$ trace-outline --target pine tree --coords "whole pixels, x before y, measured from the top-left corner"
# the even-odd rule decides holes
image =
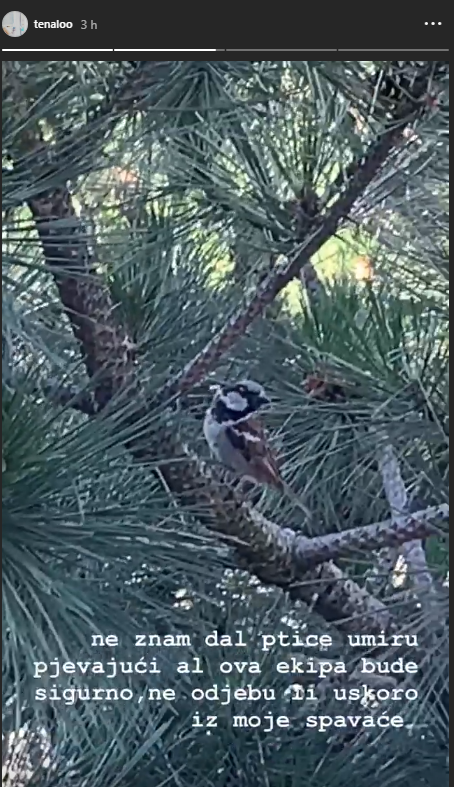
[[[295,785],[434,785],[447,775],[447,707],[448,333],[448,71],[446,62],[276,61],[4,61],[3,66],[3,520],[3,763],[5,784],[146,787],[194,785],[288,787]],[[313,514],[308,522],[294,501],[265,490],[259,497],[237,487],[212,463],[200,427],[215,379],[257,378],[274,397],[267,423],[287,482]],[[335,693],[362,685],[361,658],[383,664],[401,657],[418,663],[416,674],[375,676],[375,689],[414,691],[398,700],[337,702]],[[307,727],[307,716],[403,714],[404,728],[330,728],[323,734]],[[100,673],[55,672],[64,662],[150,662],[155,657],[161,672]],[[272,688],[277,697],[245,701],[241,693],[225,705],[191,695],[214,684],[234,690]],[[291,658],[346,664],[347,673],[286,675],[276,665]],[[236,715],[290,717],[290,726],[233,726]],[[212,647],[208,635],[236,637],[240,629],[248,646]],[[327,655],[303,643],[307,632],[333,639]],[[313,682],[318,699],[288,700],[293,678],[305,691]],[[176,673],[176,664],[200,659],[205,673]],[[192,726],[196,714],[217,716],[216,730]],[[260,670],[224,672],[225,662],[257,663]],[[417,646],[392,647],[395,635],[416,635]],[[267,651],[261,638],[287,634],[291,646],[278,641]],[[146,647],[134,645],[141,634],[157,637]],[[176,692],[156,700],[149,690]],[[356,647],[356,636],[376,637]]]

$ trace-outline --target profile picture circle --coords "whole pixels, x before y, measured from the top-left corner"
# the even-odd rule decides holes
[[[17,11],[13,11],[6,14],[3,18],[3,31],[8,35],[12,37],[19,37],[23,35],[28,28],[28,18],[21,12]]]

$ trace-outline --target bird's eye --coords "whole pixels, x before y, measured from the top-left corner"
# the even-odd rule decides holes
[[[241,395],[245,395],[247,394],[247,390],[245,386],[238,386],[238,393]]]

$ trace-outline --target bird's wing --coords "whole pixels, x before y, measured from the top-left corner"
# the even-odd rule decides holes
[[[263,426],[257,419],[249,418],[228,427],[226,431],[226,435],[233,448],[240,453],[247,463],[250,475],[258,482],[282,488],[283,483],[280,474],[277,462],[268,444]]]

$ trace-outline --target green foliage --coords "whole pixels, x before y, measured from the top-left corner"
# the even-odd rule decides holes
[[[108,285],[118,314],[135,342],[137,373],[149,397],[192,359],[239,308],[266,272],[297,247],[289,202],[307,186],[328,202],[336,177],[382,129],[383,118],[366,79],[381,63],[310,61],[172,61],[132,65],[114,61],[7,61],[3,66],[3,377],[2,426],[4,762],[11,784],[27,769],[30,786],[146,787],[200,785],[204,787],[393,786],[431,787],[446,777],[445,636],[432,645],[416,708],[405,708],[410,726],[355,741],[313,732],[303,727],[307,708],[290,708],[294,726],[265,735],[258,729],[235,731],[230,721],[247,703],[215,708],[206,699],[196,706],[201,715],[219,712],[219,727],[213,735],[192,727],[194,679],[175,673],[175,662],[202,656],[209,685],[217,680],[219,664],[233,655],[204,645],[202,636],[214,630],[246,630],[252,639],[264,631],[327,630],[335,637],[339,658],[349,663],[354,655],[332,625],[235,568],[229,548],[199,524],[214,512],[177,505],[161,475],[163,455],[148,464],[134,463],[127,449],[135,401],[125,401],[119,414],[90,419],[47,394],[63,385],[91,391],[67,317],[62,316],[57,290],[44,261],[26,200],[45,189],[68,183],[99,272]],[[387,519],[390,512],[377,468],[377,438],[370,428],[385,430],[395,448],[409,495],[429,506],[448,500],[448,258],[447,105],[439,109],[415,126],[417,138],[400,149],[358,201],[352,214],[313,260],[325,284],[314,301],[295,280],[222,361],[213,376],[257,378],[264,383],[276,402],[268,421],[287,481],[314,513],[310,535],[319,535]],[[177,652],[155,648],[163,670],[152,686],[176,689],[176,699],[163,703],[39,703],[34,698],[33,661],[93,659],[92,633],[118,634],[122,660],[137,659],[136,633],[189,634],[193,645]],[[200,427],[209,394],[204,382],[167,411],[159,411],[133,429],[157,429],[165,421],[193,451],[209,462]],[[308,374],[327,366],[345,382],[347,400],[329,404],[310,400],[303,387]],[[229,686],[284,687],[274,669],[283,652],[265,656],[252,645],[234,657],[261,662],[261,675],[228,677]],[[300,530],[300,512],[291,502],[266,491],[256,505],[269,519]],[[446,540],[441,536],[428,541],[427,556],[435,578],[443,581],[448,567]],[[431,623],[424,609],[412,618],[401,595],[393,606],[402,631],[426,631]],[[341,564],[348,577],[363,577],[375,562],[373,555],[359,554]],[[374,278],[364,284],[353,277],[355,258],[364,253],[373,261]],[[145,693],[150,682],[124,673],[115,685]],[[46,165],[28,143],[38,127],[50,153]],[[360,131],[348,114],[352,104],[370,118]],[[263,700],[246,706],[256,716],[269,712],[270,704]],[[104,676],[86,678],[89,686],[111,685]],[[49,688],[55,682],[47,674],[38,685]]]

